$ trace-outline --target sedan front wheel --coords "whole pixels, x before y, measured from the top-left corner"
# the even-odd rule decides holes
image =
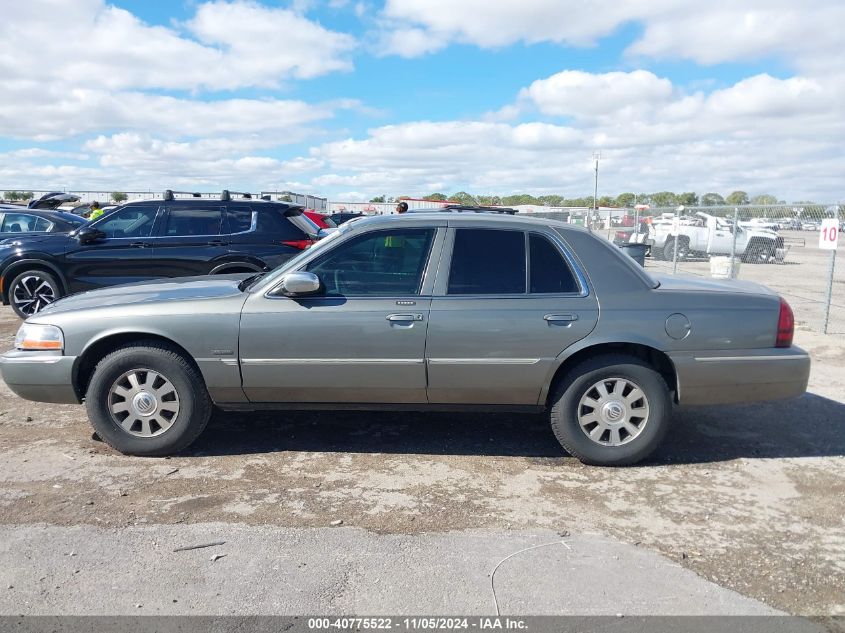
[[[648,364],[636,357],[624,355],[603,355],[588,359],[574,367],[559,384],[552,398],[550,415],[553,432],[560,443],[570,454],[586,464],[597,465],[629,465],[644,459],[656,449],[667,432],[671,415],[671,398],[665,379]]]
[[[212,406],[202,377],[193,364],[171,348],[155,340],[124,346],[99,361],[86,392],[86,405],[90,421],[98,435],[108,444],[124,454],[147,456],[163,456],[178,452],[191,444],[203,431],[210,417]]]

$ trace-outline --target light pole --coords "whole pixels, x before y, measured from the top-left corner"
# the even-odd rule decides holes
[[[594,183],[594,191],[593,210],[590,219],[590,230],[592,230],[592,222],[594,217],[598,218],[597,211],[597,196],[598,184],[599,162],[602,154],[598,151],[592,153],[593,154],[595,178]]]

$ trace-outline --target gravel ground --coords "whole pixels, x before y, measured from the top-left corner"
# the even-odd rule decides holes
[[[326,528],[334,522],[380,535],[425,536],[479,530],[513,533],[528,530],[593,534],[657,553],[708,580],[792,614],[845,615],[845,346],[839,338],[799,330],[795,341],[812,352],[814,363],[809,395],[783,403],[678,410],[669,440],[654,460],[636,467],[615,469],[588,468],[563,453],[542,416],[311,412],[215,415],[206,433],[186,454],[168,459],[125,458],[93,439],[82,407],[47,405],[19,400],[0,382],[0,524],[7,533],[30,526],[98,528],[110,533],[148,527],[229,523],[249,527]],[[0,314],[0,345],[9,348],[19,322],[4,308]]]

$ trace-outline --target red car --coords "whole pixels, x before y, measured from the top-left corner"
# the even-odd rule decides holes
[[[319,228],[324,229],[337,228],[337,225],[333,222],[329,216],[311,210],[306,210],[303,214],[306,216],[316,224]]]

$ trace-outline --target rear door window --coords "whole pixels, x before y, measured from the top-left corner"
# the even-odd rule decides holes
[[[256,220],[256,214],[251,207],[243,205],[229,205],[226,210],[228,222],[228,232],[234,234],[247,232],[255,228]]]
[[[456,229],[447,293],[451,295],[497,295],[524,294],[526,290],[526,265],[525,232],[519,231],[476,229]]]
[[[190,207],[170,207],[166,216],[162,235],[167,237],[180,236],[215,236],[221,234],[223,219],[222,207],[217,206],[194,206]]]

